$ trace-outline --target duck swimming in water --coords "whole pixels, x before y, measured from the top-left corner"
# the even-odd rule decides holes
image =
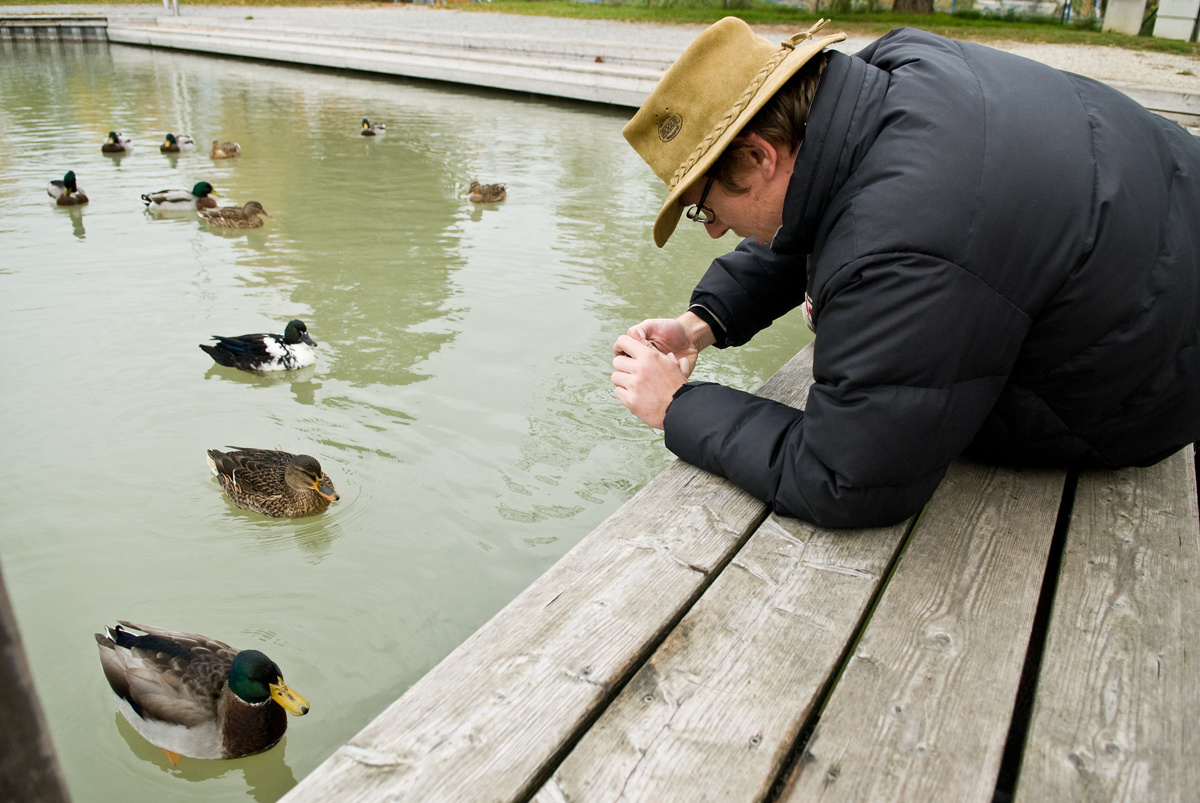
[[[200,344],[200,348],[210,355],[218,364],[246,371],[271,371],[294,370],[316,364],[316,355],[312,348],[318,345],[310,336],[303,321],[296,319],[288,323],[282,335],[266,333],[247,334],[235,337],[212,336],[219,343],[215,345]]]
[[[73,171],[68,171],[61,180],[52,180],[47,187],[48,195],[55,199],[57,206],[69,206],[87,204],[89,199],[77,186],[76,177]]]
[[[203,759],[231,759],[263,752],[278,743],[287,729],[286,712],[300,717],[309,711],[309,704],[285,684],[279,667],[259,650],[239,650],[209,637],[123,622],[96,635],[103,671],[123,714],[138,733],[167,752],[173,764],[182,756]]]
[[[102,145],[102,153],[111,154],[117,154],[126,153],[132,145],[131,140],[124,136],[114,131],[110,131],[106,140]]]
[[[272,517],[303,517],[323,512],[330,504],[340,498],[328,476],[324,473],[318,461],[309,455],[297,455],[281,451],[235,447],[235,451],[224,452],[214,449],[208,450],[208,465],[216,476],[225,495],[236,506]]]
[[[167,133],[164,141],[160,146],[160,152],[165,153],[179,153],[183,147],[190,147],[194,145],[194,141],[190,136],[182,135],[177,136],[171,133]]]
[[[223,142],[218,140],[214,140],[210,152],[210,158],[217,159],[230,158],[240,156],[240,146],[235,142]]]
[[[473,181],[469,188],[469,199],[475,203],[495,203],[505,200],[506,196],[506,185],[502,184],[488,184],[484,185],[477,181]]]
[[[361,136],[376,136],[385,133],[387,127],[382,123],[369,123],[368,119],[364,117],[361,124]]]
[[[198,213],[203,220],[214,225],[227,228],[237,228],[241,229],[262,227],[263,223],[259,215],[270,216],[257,201],[249,201],[241,207],[226,207],[204,208],[198,209]]]
[[[217,208],[217,202],[209,195],[217,195],[210,183],[201,181],[196,183],[190,191],[181,189],[171,190],[163,190],[156,192],[143,194],[141,198],[148,208],[155,211],[183,210],[213,208]]]

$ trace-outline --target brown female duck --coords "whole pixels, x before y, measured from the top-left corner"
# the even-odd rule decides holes
[[[309,455],[296,455],[281,451],[235,447],[235,451],[224,452],[214,449],[208,450],[207,464],[216,476],[224,493],[235,506],[274,517],[303,517],[323,512],[330,504],[340,498],[328,476],[324,473],[318,461]]]
[[[262,227],[263,222],[259,215],[270,216],[257,201],[249,201],[241,207],[230,207],[204,208],[198,209],[198,213],[201,218],[209,223],[220,227],[245,229]]]
[[[223,142],[218,140],[214,140],[210,152],[210,158],[215,159],[220,159],[236,157],[240,155],[240,146],[235,142]]]
[[[469,199],[475,203],[495,203],[505,200],[506,196],[506,185],[502,184],[489,184],[483,185],[477,181],[473,181],[469,188]]]

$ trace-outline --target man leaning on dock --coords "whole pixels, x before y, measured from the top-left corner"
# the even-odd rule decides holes
[[[853,56],[826,49],[845,35],[822,35],[822,22],[778,45],[758,36],[742,21],[726,17],[693,40],[624,129],[625,137],[669,188],[652,233],[663,247],[683,213],[715,238],[731,230],[744,240],[709,266],[681,316],[642,320],[615,341],[612,379],[618,399],[643,422],[665,430],[666,447],[686,461],[722,475],[784,514],[833,528],[892,524],[920,511],[957,455],[1018,464],[1118,467],[1152,464],[1200,438],[1200,140],[1104,84],[985,47],[906,29],[894,30]],[[687,381],[703,348],[741,346],[776,318],[799,308],[814,330],[814,382],[803,411],[713,382]]]

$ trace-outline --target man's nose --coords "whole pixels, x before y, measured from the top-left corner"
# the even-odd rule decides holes
[[[729,230],[729,226],[724,224],[718,219],[703,226],[711,238],[716,239],[720,238]]]

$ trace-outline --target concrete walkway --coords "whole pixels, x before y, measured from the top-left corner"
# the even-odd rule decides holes
[[[107,16],[109,41],[462,83],[636,108],[671,62],[705,26],[699,25],[665,25],[480,13],[395,3],[364,7],[279,7],[179,6],[179,16],[169,15],[158,5],[80,5],[0,6],[0,15],[89,14]],[[1096,46],[991,42],[993,46],[1110,83],[1152,109],[1200,131],[1200,58]],[[778,26],[758,26],[759,33],[775,40],[794,32]],[[836,47],[853,53],[871,40],[857,36]]]

